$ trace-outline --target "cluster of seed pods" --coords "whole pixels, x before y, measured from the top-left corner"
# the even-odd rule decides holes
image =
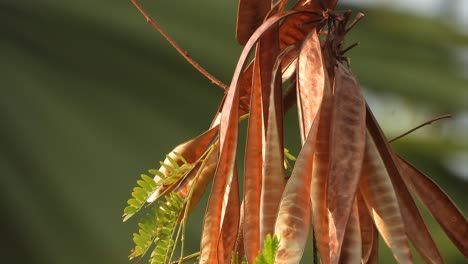
[[[192,207],[199,201],[211,181],[213,182],[205,214],[200,249],[200,263],[230,263],[234,253],[252,264],[262,248],[266,234],[275,234],[281,239],[274,263],[299,263],[305,249],[308,236],[311,232],[315,237],[321,263],[378,263],[378,236],[382,237],[399,263],[413,263],[409,241],[427,263],[440,263],[444,262],[411,195],[417,196],[428,209],[460,252],[468,258],[468,224],[465,217],[437,185],[394,152],[384,135],[363,96],[359,82],[347,66],[343,45],[345,36],[363,15],[359,14],[351,21],[351,12],[333,11],[337,0],[299,0],[290,10],[286,10],[288,0],[239,0],[236,38],[244,48],[230,84],[209,130],[201,135],[173,149],[190,163],[195,161],[209,149],[215,150],[197,178],[192,171],[172,186],[162,186],[155,196],[169,189],[184,197],[193,189]],[[284,158],[283,114],[297,104],[302,147],[290,176],[286,181],[283,164]],[[238,173],[236,156],[238,149],[239,123],[242,116],[247,116],[248,123],[243,173]],[[243,194],[239,190],[239,175],[243,175]],[[251,52],[255,56],[249,61]]]

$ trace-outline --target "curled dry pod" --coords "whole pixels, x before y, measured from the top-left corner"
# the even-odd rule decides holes
[[[255,31],[262,23],[267,14],[271,7],[271,0],[239,0],[238,9],[236,28],[236,38],[240,45],[245,45],[251,36]]]
[[[180,183],[174,190],[177,194],[184,199],[190,194],[191,195],[190,202],[188,210],[188,216],[192,212],[194,208],[198,203],[205,192],[207,187],[209,183],[213,178],[217,163],[218,153],[218,148],[216,143],[211,147],[215,148],[206,159],[203,163],[198,165],[190,172],[188,176],[183,179]]]
[[[301,41],[317,26],[318,22],[314,23],[304,23],[319,17],[312,18],[303,14],[299,14],[289,18],[285,20],[281,27],[280,31],[281,41],[281,48],[285,47]],[[299,0],[292,9],[295,10],[303,10],[320,13],[325,11],[318,0]],[[321,0],[327,9],[332,9],[336,6],[337,0]]]
[[[365,102],[359,84],[355,78],[340,62],[335,67],[334,96],[333,110],[330,137],[330,153],[328,187],[328,196],[327,200],[329,212],[330,260],[331,263],[338,263],[342,244],[347,224],[359,183],[365,147],[366,123],[366,113]]]
[[[179,158],[179,155],[185,159],[189,164],[196,162],[200,157],[214,137],[218,131],[218,126],[216,126],[211,128],[202,134],[197,137],[183,143],[174,148],[168,156],[174,161],[180,165],[184,162]],[[176,186],[165,186],[163,185],[154,192],[147,200],[148,204],[154,201],[158,198],[160,194],[167,190],[167,188],[172,188]],[[161,166],[159,170],[162,174],[167,176],[169,172],[165,166]],[[171,166],[171,162],[167,157],[162,163]],[[162,179],[157,175],[153,178],[157,182]],[[178,155],[174,154],[177,153]]]
[[[319,19],[322,17],[316,15],[314,16],[304,13],[299,13],[295,15],[288,18],[281,24],[279,34],[280,32],[280,49],[282,50],[286,47],[303,41],[308,34],[317,27],[318,21],[314,23],[307,23],[311,21]],[[296,3],[292,9],[298,11],[307,11],[312,12],[321,13],[325,11],[317,0],[301,0]],[[326,6],[327,9],[332,9],[336,6],[337,0],[321,0]],[[292,61],[293,57],[292,54],[287,56],[285,61]]]
[[[305,143],[305,138],[308,134],[311,125],[316,116],[323,97],[325,81],[324,70],[321,52],[320,41],[315,29],[304,39],[298,58],[297,83],[297,101],[300,127],[301,141]]]
[[[400,263],[412,263],[412,259],[408,243],[404,225],[395,191],[384,163],[371,136],[367,133],[366,142],[366,150],[360,185],[360,189],[366,203],[371,213],[377,227],[384,240],[391,250],[396,259]]]
[[[284,50],[288,47],[301,42],[317,25],[317,23],[304,23],[305,21],[309,21],[317,18],[317,15],[313,15],[309,12],[320,12],[321,8],[317,1],[310,1],[313,3],[307,3],[307,0],[302,0],[297,3],[291,12],[282,12],[288,0],[279,0],[273,7],[267,17],[270,19],[275,17],[286,17],[285,21],[279,25],[279,31],[280,51]],[[240,94],[240,102],[242,110],[249,111],[250,92],[252,84],[253,67],[255,66],[251,62],[246,69],[242,72],[239,85],[242,87]],[[287,76],[291,76],[295,71],[296,65],[295,61],[297,57],[297,50],[290,50],[282,61],[282,72]],[[325,1],[328,8],[333,9],[336,4],[337,0],[321,0]]]

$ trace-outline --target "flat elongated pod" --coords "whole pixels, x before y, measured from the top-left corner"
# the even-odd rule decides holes
[[[206,149],[210,142],[211,142],[218,131],[219,127],[215,126],[198,136],[175,147],[168,156],[174,161],[180,165],[184,162],[178,157],[182,156],[188,163],[192,163],[199,159],[202,154]],[[146,200],[151,203],[163,192],[169,187],[166,186],[162,186]],[[164,166],[160,166],[159,170],[163,175],[168,175],[168,170]],[[171,161],[167,158],[162,162],[167,165],[171,165]],[[156,182],[162,179],[157,175],[153,178]],[[176,155],[176,153],[180,155]]]
[[[255,79],[250,102],[251,107],[248,124],[244,165],[244,221],[246,229],[244,231],[245,254],[249,263],[253,263],[260,249],[260,199],[262,179],[262,171],[263,157],[262,153],[263,143],[263,117],[262,102],[261,83],[259,79],[260,65],[256,58],[255,69]]]
[[[220,156],[211,194],[208,203],[204,224],[201,245],[200,263],[214,263],[218,260],[217,251],[217,239],[220,233],[223,205],[223,196],[228,186],[227,185],[232,177],[233,167],[236,150],[238,131],[239,89],[238,82],[249,54],[252,48],[263,33],[284,18],[299,12],[300,11],[291,11],[284,13],[275,15],[265,21],[254,33],[246,44],[237,64],[230,87],[228,91],[222,107],[221,114],[219,143],[220,145]]]
[[[224,201],[224,194],[229,190],[233,175],[236,152],[238,133],[238,110],[239,96],[238,89],[229,89],[221,114],[219,144],[220,152],[218,164],[215,174],[213,185],[209,198],[204,220],[203,227],[200,250],[200,263],[218,263],[218,257],[221,261],[225,254],[218,256],[218,245],[221,230],[222,220],[225,208]]]
[[[362,253],[362,242],[360,226],[359,215],[359,211],[357,206],[357,202],[355,199],[352,209],[347,225],[344,239],[339,263],[358,263],[361,261]]]
[[[245,45],[251,36],[255,31],[262,23],[271,7],[271,0],[239,0],[236,28],[236,38],[240,45]]]
[[[251,109],[246,142],[246,146],[244,186],[245,210],[244,217],[246,229],[244,233],[246,254],[249,263],[253,263],[261,247],[260,244],[263,240],[260,234],[260,203],[262,190],[263,160],[263,153],[267,153],[271,159],[273,143],[266,146],[264,138],[265,134],[265,112],[264,110],[265,106],[262,99],[262,93],[266,84],[269,86],[280,85],[274,82],[274,78],[273,73],[277,71],[279,63],[275,63],[283,57],[279,56],[271,66],[267,61],[261,62],[262,58],[269,57],[268,51],[262,51],[261,40],[257,48],[257,55],[255,59],[255,67],[253,84],[253,88],[251,96]],[[265,168],[265,170],[271,169],[276,167],[276,171],[283,168],[279,160],[273,167]],[[270,72],[270,76],[262,76],[261,72],[261,68],[265,68]],[[280,107],[273,105],[275,112],[275,117],[277,112],[282,112]],[[277,148],[277,152],[282,152],[282,142]],[[282,104],[281,100],[275,100],[274,104]],[[263,36],[262,39],[272,37],[268,34]],[[267,91],[272,91],[270,86]],[[279,119],[275,119],[277,124]],[[272,96],[278,97],[278,94]],[[282,139],[282,136],[277,137]]]
[[[366,138],[366,150],[360,185],[360,190],[373,218],[377,228],[396,259],[400,263],[412,263],[413,261],[410,252],[404,225],[395,191],[391,180],[384,163],[379,153],[372,137],[368,134]]]
[[[319,16],[311,17],[303,14],[299,14],[286,19],[282,24],[280,30],[280,40],[281,50],[285,47],[296,43],[301,41],[317,26],[318,22],[314,23],[304,23],[321,17],[317,17]],[[299,0],[295,5],[292,10],[305,10],[320,13],[324,11],[317,0]],[[321,0],[329,9],[333,9],[338,1],[336,0]]]
[[[432,263],[443,263],[443,260],[428,230],[427,229],[423,219],[402,178],[400,171],[401,170],[394,153],[386,139],[381,129],[371,111],[367,105],[367,124],[368,130],[374,141],[384,163],[395,190],[400,206],[400,210],[404,223],[407,236],[413,243],[415,247],[427,262]]]
[[[365,106],[365,102],[357,80],[352,75],[344,66],[338,63],[335,69],[334,96],[333,110],[330,137],[330,153],[328,187],[328,196],[327,200],[329,211],[330,263],[338,263],[340,256],[341,247],[345,231],[359,182],[365,147],[366,124],[365,119],[366,115]]]
[[[263,241],[267,234],[273,234],[278,210],[285,183],[284,177],[284,169],[283,165],[284,157],[283,128],[283,119],[281,93],[281,87],[273,75],[271,83],[270,100],[268,115],[268,121],[265,128],[265,137],[263,162],[262,183],[261,199],[260,204],[260,244],[262,248]]]
[[[275,226],[275,235],[280,238],[280,242],[274,263],[283,263],[291,264],[300,262],[306,244],[310,222],[311,205],[310,194],[310,185],[312,174],[313,162],[312,164],[315,147],[315,142],[317,134],[318,119],[316,119],[311,128],[306,141],[301,150],[296,162],[291,176],[287,184],[282,197]]]
[[[264,125],[266,129],[269,119],[269,114],[270,110],[275,110],[275,114],[277,118],[276,123],[280,124],[283,116],[282,109],[282,98],[281,83],[281,75],[276,73],[279,69],[274,66],[278,58],[279,52],[278,24],[273,25],[261,36],[257,45],[257,49],[255,61],[255,69],[253,83],[254,86],[258,85],[261,87],[262,97],[262,104]],[[270,103],[275,104],[275,108],[270,109]],[[270,95],[272,90],[275,93],[273,97]],[[272,98],[275,100],[270,102]],[[278,89],[272,89],[276,87]]]
[[[218,165],[215,176],[212,192],[209,199],[204,224],[201,246],[201,250],[200,263],[215,263],[217,260],[217,239],[219,236],[222,213],[222,197],[226,189],[226,185],[228,181],[232,176],[233,165],[236,152],[238,129],[237,125],[239,110],[239,95],[241,87],[239,87],[239,80],[249,54],[251,50],[263,33],[284,18],[300,12],[301,11],[290,11],[270,17],[257,29],[246,44],[237,64],[229,89],[222,105],[220,125],[220,134],[219,138],[220,150],[220,156]]]
[[[363,264],[365,263],[370,264],[375,264],[379,263],[378,259],[379,243],[379,233],[375,225],[373,225],[374,232],[373,233],[373,241],[371,250],[369,255],[367,259],[366,258],[366,262],[362,261]]]
[[[310,127],[318,112],[319,107],[323,97],[325,81],[324,70],[321,52],[320,41],[315,30],[312,30],[304,40],[298,57],[297,84],[297,101],[301,139],[302,143],[305,142],[305,138],[308,134]]]
[[[362,246],[362,250],[361,263],[368,263],[373,251],[375,247],[374,243],[378,243],[378,231],[377,231],[372,218],[367,207],[360,191],[358,191],[356,195],[357,203],[359,214],[359,219],[361,235]]]
[[[229,192],[225,193],[225,203],[227,203],[224,212],[224,217],[223,217],[221,233],[219,239],[222,240],[218,245],[218,258],[221,263],[228,263],[231,261],[232,255],[234,251],[237,240],[238,231],[240,218],[240,202],[239,197],[238,174],[235,166],[234,172],[230,186]]]
[[[243,200],[241,204],[240,211],[240,219],[236,243],[235,246],[234,252],[238,257],[239,260],[243,259],[245,254],[244,240],[244,236],[245,232],[244,233],[245,219],[244,215],[245,211],[244,209],[245,207],[245,200]]]
[[[399,202],[400,210],[405,227],[406,234],[417,250],[427,263],[444,263],[444,262],[435,243],[432,238],[422,217],[412,197],[403,181],[401,179],[396,183],[392,180]],[[390,178],[400,177],[400,174],[398,174]]]
[[[317,247],[320,253],[321,263],[325,264],[329,263],[329,245],[328,218],[327,193],[329,166],[330,150],[330,139],[329,141],[333,104],[332,89],[327,75],[325,75],[325,85],[323,93],[323,98],[319,113],[318,133],[316,141],[316,149],[314,155],[311,185],[311,191],[312,211],[313,213],[312,218],[315,236],[317,243]]]
[[[468,258],[468,224],[467,220],[462,213],[443,190],[433,181],[406,161],[400,157],[396,157],[402,170],[402,176],[408,186],[415,192],[422,202],[441,226],[446,234],[463,255]]]
[[[239,97],[239,101],[240,115],[250,112],[251,98],[253,82],[253,78],[254,64],[252,61],[241,73],[239,79],[238,84],[240,92]]]

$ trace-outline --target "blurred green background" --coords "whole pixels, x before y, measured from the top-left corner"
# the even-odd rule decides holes
[[[1,263],[106,263],[125,264],[132,244],[132,233],[137,230],[135,221],[123,224],[121,220],[122,211],[140,173],[158,166],[158,161],[177,144],[198,134],[209,126],[223,93],[193,69],[149,26],[128,0],[74,1],[52,1],[0,0],[0,209],[2,217],[0,247]],[[361,45],[348,54],[352,59],[351,66],[365,88],[366,96],[389,137],[395,136],[435,116],[450,113],[456,117],[432,125],[410,135],[394,144],[398,151],[439,183],[467,215],[468,209],[466,194],[468,181],[468,36],[463,34],[448,11],[432,16],[418,16],[375,6],[371,9],[361,6],[352,9],[366,13],[366,18],[350,33],[349,42],[360,41]],[[211,73],[228,84],[241,49],[234,40],[235,20],[237,1],[145,1],[144,5],[165,30]],[[466,263],[466,259],[452,246],[433,220],[424,212],[447,263]],[[197,250],[203,207],[198,207],[196,218],[188,231],[191,252]],[[294,141],[297,130],[289,125],[287,131],[290,143]],[[394,263],[386,251],[383,263]],[[297,143],[290,148],[294,154],[298,151]],[[295,113],[290,113],[287,118],[294,119]]]

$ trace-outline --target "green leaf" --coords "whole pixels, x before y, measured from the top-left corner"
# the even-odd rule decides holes
[[[154,179],[144,174],[141,175],[141,176],[144,182],[146,182],[149,186],[153,188],[157,186],[157,184],[154,180]]]
[[[163,162],[160,162],[160,165],[164,167],[165,169],[169,171],[169,175],[167,176],[173,176],[171,175],[175,174],[175,168],[171,166],[170,165]]]
[[[160,176],[158,175],[162,173],[158,170],[154,169],[149,169],[148,172],[153,175],[157,175]]]
[[[254,264],[274,264],[275,256],[278,249],[279,243],[279,239],[275,236],[272,237],[269,233],[264,242],[264,247],[262,251],[257,257],[254,262]]]
[[[284,154],[286,158],[292,161],[295,161],[296,159],[296,157],[291,154],[288,149],[284,148]]]
[[[142,173],[141,178],[142,180],[137,180],[138,187],[133,188],[132,198],[127,201],[128,205],[124,210],[123,219],[124,223],[126,221],[139,211],[143,206],[146,201],[156,190],[161,184],[156,182],[150,177]]]
[[[233,252],[231,260],[231,264],[243,264],[247,264],[247,261],[245,257],[244,258],[241,263],[239,261],[239,257],[238,252]]]
[[[185,158],[179,153],[174,151],[173,153],[172,151],[173,154],[185,164],[189,164]]]
[[[148,199],[160,186],[165,185],[170,185],[175,183],[195,166],[189,163],[182,157],[178,154],[174,153],[183,163],[180,167],[175,160],[168,155],[166,155],[169,164],[161,162],[161,165],[169,172],[168,175],[164,175],[161,171],[152,169],[149,170],[150,173],[159,177],[161,179],[157,182],[151,177],[145,174],[141,174],[141,180],[136,181],[138,186],[134,188],[131,194],[132,198],[128,200],[128,206],[124,209],[123,220],[125,222],[140,210],[144,205]]]
[[[179,166],[175,160],[169,155],[166,155],[166,159],[169,161],[172,166],[172,167],[177,169]]]
[[[149,213],[138,223],[139,231],[133,235],[133,239],[135,246],[128,257],[131,259],[142,256],[148,251],[153,244],[156,245],[150,257],[150,263],[159,264],[164,264],[171,253],[173,249],[174,242],[172,236],[176,226],[179,215],[184,205],[184,200],[179,197],[176,193],[172,193],[166,197],[165,201],[159,201],[157,205],[153,207],[151,212]]]

